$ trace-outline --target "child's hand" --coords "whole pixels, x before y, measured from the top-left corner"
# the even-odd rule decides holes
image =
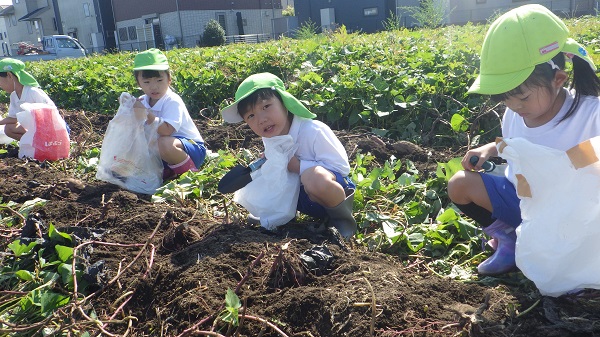
[[[134,114],[136,117],[136,119],[143,120],[144,120],[147,118],[148,112],[144,105],[143,105],[139,99],[133,105]]]
[[[299,175],[300,171],[300,163],[299,159],[295,156],[293,156],[290,160],[287,167],[289,172],[298,173]]]
[[[476,170],[478,171],[482,169],[481,165],[489,158],[492,156],[497,155],[497,150],[494,143],[490,143],[474,149],[468,151],[462,159],[461,163],[464,169],[469,170]],[[472,157],[478,157],[478,161],[472,162]],[[477,164],[480,163],[480,165]]]

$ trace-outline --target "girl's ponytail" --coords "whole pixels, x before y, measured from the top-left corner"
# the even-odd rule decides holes
[[[575,90],[578,95],[600,96],[600,79],[591,67],[588,62],[577,56],[572,57],[573,69],[573,73],[570,88]]]
[[[573,64],[572,77],[570,89],[575,89],[575,93],[573,103],[565,115],[561,119],[559,123],[567,119],[577,110],[582,96],[586,95],[591,96],[600,96],[600,79],[587,61],[577,56],[573,56],[571,60]]]

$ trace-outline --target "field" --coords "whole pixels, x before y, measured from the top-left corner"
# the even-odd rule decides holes
[[[185,175],[165,185],[154,196],[132,193],[94,178],[101,143],[119,92],[135,90],[124,72],[126,55],[101,56],[76,63],[61,62],[30,65],[40,82],[48,84],[72,130],[72,159],[49,163],[18,159],[14,144],[0,147],[0,198],[0,334],[7,336],[330,336],[592,336],[600,333],[600,292],[590,290],[557,298],[543,297],[518,270],[501,277],[478,277],[474,268],[491,253],[482,244],[482,235],[473,222],[457,214],[445,195],[445,181],[457,166],[452,159],[463,155],[465,148],[496,136],[501,107],[489,106],[487,101],[463,95],[477,61],[470,47],[441,49],[413,32],[400,32],[390,52],[381,40],[390,42],[393,35],[388,32],[370,37],[340,33],[334,36],[316,38],[305,52],[290,39],[256,47],[247,69],[221,52],[250,54],[244,47],[170,52],[177,70],[177,91],[190,99],[193,116],[212,153],[201,172]],[[233,94],[231,89],[245,72],[263,69],[285,75],[295,93],[332,126],[348,152],[357,189],[354,214],[361,228],[352,242],[343,243],[327,231],[320,230],[317,220],[301,216],[274,232],[246,223],[246,211],[215,189],[219,178],[237,162],[247,162],[261,151],[262,143],[245,125],[223,126],[218,117],[218,107]],[[189,81],[196,65],[183,69],[184,57],[212,58],[213,62],[194,75],[205,80]],[[429,33],[449,39],[465,33],[451,28]],[[283,51],[291,66],[273,65],[273,55]],[[480,40],[481,27],[464,27],[474,41]],[[307,264],[306,255],[319,256],[316,266]],[[318,102],[325,102],[343,114],[333,114]],[[120,73],[119,82],[101,78]],[[600,27],[573,21],[573,27]],[[390,57],[402,58],[403,66],[397,66]],[[414,46],[430,48],[418,55]],[[443,70],[432,66],[446,59]],[[583,30],[585,40],[594,34]],[[218,82],[211,87],[201,81]],[[393,73],[407,68],[405,75]]]

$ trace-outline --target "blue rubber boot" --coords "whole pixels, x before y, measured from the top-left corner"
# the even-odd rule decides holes
[[[490,257],[478,265],[478,273],[482,275],[498,275],[508,272],[516,267],[515,260],[515,253],[516,237],[515,228],[507,224],[500,220],[497,220],[489,226],[483,229],[485,233],[496,240],[497,244],[496,252]]]

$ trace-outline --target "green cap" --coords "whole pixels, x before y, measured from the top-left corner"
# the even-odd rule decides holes
[[[24,70],[25,64],[21,61],[16,59],[8,58],[0,59],[0,72],[12,72],[17,78],[20,83],[25,86],[39,87],[39,84],[33,76]]]
[[[169,69],[169,65],[166,57],[159,49],[153,48],[137,54],[134,59],[134,71],[141,70],[165,70]]]
[[[240,101],[254,93],[257,89],[270,88],[278,92],[281,97],[286,108],[295,115],[302,117],[311,119],[316,117],[316,115],[312,113],[297,99],[292,95],[286,91],[282,80],[276,76],[270,73],[258,73],[250,76],[243,81],[238,88],[235,94],[235,102],[221,111],[224,120],[229,123],[236,123],[244,121],[238,112],[237,106]]]
[[[587,61],[595,71],[596,68],[585,48],[574,40],[568,37],[569,31],[562,20],[545,7],[537,4],[529,4],[511,10],[499,17],[490,27],[485,37],[481,51],[480,74],[467,92],[491,95],[505,93],[521,85],[532,73],[536,65],[544,63],[549,61],[561,51],[568,57],[578,56]]]

